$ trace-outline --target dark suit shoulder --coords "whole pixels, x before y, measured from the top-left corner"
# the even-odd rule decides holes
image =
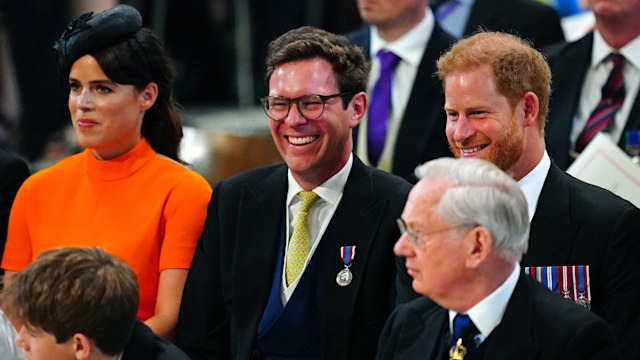
[[[8,167],[20,172],[21,173],[28,173],[28,167],[25,161],[14,155],[0,149],[0,168]]]
[[[627,212],[633,212],[640,213],[640,210],[631,203],[608,190],[582,181],[568,174],[563,172],[561,176],[565,176],[570,185],[570,196],[572,203],[572,209],[577,214],[583,214],[586,216],[596,216],[601,221],[606,219],[610,221],[615,222],[619,220],[621,215]],[[585,217],[584,221],[594,221],[594,218]]]
[[[277,163],[256,168],[245,171],[226,179],[220,180],[215,187],[219,189],[224,188],[225,191],[231,191],[235,189],[240,188],[246,185],[257,186],[264,183],[264,181],[274,176],[279,176],[286,175],[287,167],[285,163]]]
[[[345,37],[355,44],[362,48],[364,48],[369,42],[370,31],[370,27],[367,25],[346,34],[345,33]],[[364,55],[368,58],[368,53]]]
[[[579,39],[571,42],[563,42],[547,46],[542,50],[547,56],[551,67],[560,58],[568,58],[570,59],[577,56],[590,58],[590,52],[593,40],[593,34],[591,31]]]
[[[526,0],[475,0],[465,31],[466,35],[477,32],[479,28],[497,31],[503,31],[515,34],[531,41],[537,49],[564,40],[564,33],[561,26],[559,13],[552,7],[536,1]]]
[[[422,296],[396,308],[389,317],[380,336],[376,359],[380,360],[393,359],[415,359],[420,358],[429,359],[442,358],[437,354],[441,347],[439,342],[449,334],[447,316],[447,310],[441,307],[427,297]]]
[[[429,298],[425,296],[421,296],[417,298],[404,304],[400,305],[395,309],[394,313],[398,320],[403,320],[407,318],[416,317],[421,318],[425,318],[429,317],[431,313],[435,311],[440,311],[444,309]]]
[[[123,353],[122,360],[189,360],[189,358],[184,352],[174,345],[166,342],[152,332],[152,330],[138,319],[136,319],[132,333]]]
[[[406,197],[412,186],[413,185],[403,178],[393,174],[368,166],[367,169],[371,172],[372,184],[377,193],[391,198],[402,194]]]

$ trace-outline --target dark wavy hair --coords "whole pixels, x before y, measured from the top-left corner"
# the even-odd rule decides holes
[[[178,105],[172,97],[172,88],[176,75],[174,67],[157,36],[149,28],[142,28],[126,40],[96,50],[89,53],[96,59],[105,74],[113,81],[120,84],[132,85],[139,91],[143,90],[149,83],[154,82],[158,87],[158,94],[155,104],[145,113],[142,124],[142,134],[155,151],[179,162],[183,163],[178,154],[180,142],[183,136],[181,119]]]
[[[343,36],[334,34],[327,31],[308,26],[291,30],[274,40],[269,44],[267,53],[265,81],[268,88],[270,78],[276,68],[281,65],[292,61],[303,60],[319,57],[325,59],[331,64],[338,83],[339,91],[348,94],[342,97],[343,106],[345,110],[354,94],[362,91],[366,91],[368,75],[370,68],[370,64],[366,59],[361,49]]]

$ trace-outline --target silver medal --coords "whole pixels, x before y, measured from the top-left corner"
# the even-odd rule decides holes
[[[346,267],[340,271],[337,275],[336,277],[336,281],[339,286],[344,287],[348,286],[351,282],[353,278],[353,276],[351,272],[348,267]]]
[[[592,309],[591,308],[591,301],[587,298],[586,298],[582,292],[581,294],[580,292],[579,297],[576,301],[576,303],[582,306],[588,310]]]

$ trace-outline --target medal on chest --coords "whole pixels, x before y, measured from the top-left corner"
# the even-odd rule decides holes
[[[344,287],[348,286],[353,280],[353,275],[350,269],[353,260],[355,256],[356,246],[352,245],[353,246],[342,246],[340,249],[340,255],[342,259],[345,268],[339,271],[336,277],[336,281],[339,286]]]

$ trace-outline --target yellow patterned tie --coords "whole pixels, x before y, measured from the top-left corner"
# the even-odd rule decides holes
[[[308,212],[314,203],[319,199],[318,195],[311,191],[302,191],[297,194],[302,197],[302,206],[298,214],[286,255],[286,261],[285,265],[286,271],[286,282],[288,286],[296,280],[300,274],[310,251],[310,239],[308,217]]]

